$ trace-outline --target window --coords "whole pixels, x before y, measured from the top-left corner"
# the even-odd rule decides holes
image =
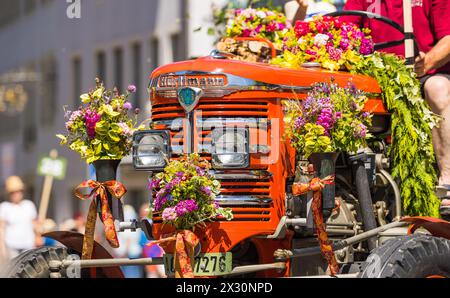
[[[142,48],[140,43],[136,43],[132,46],[133,64],[133,82],[137,87],[136,93],[134,95],[132,101],[133,99],[133,106],[137,108],[141,107],[140,106],[141,86],[140,85],[141,75],[142,59],[141,52]]]
[[[118,88],[119,92],[122,92],[123,82],[123,52],[121,48],[116,48],[114,51],[114,86]]]
[[[158,67],[159,65],[159,41],[157,37],[151,39],[150,45],[151,53],[150,52],[151,66],[152,70]]]
[[[97,70],[96,77],[98,77],[101,81],[106,82],[106,56],[105,52],[101,51],[97,53]]]
[[[57,75],[57,66],[56,61],[52,54],[43,58],[40,63],[40,69],[42,77],[41,88],[41,105],[40,103],[41,111],[41,123],[45,125],[52,125],[56,111],[57,105],[56,101]]]
[[[171,41],[173,57],[173,61],[178,62],[176,61],[180,61],[184,59],[184,53],[183,51],[184,47],[182,43],[183,43],[183,40],[180,33],[176,33],[171,35]]]
[[[19,18],[21,8],[20,1],[16,0],[1,0],[0,3],[0,27],[1,27],[8,24],[13,22],[17,19]]]
[[[26,14],[32,13],[35,10],[36,6],[36,1],[34,0],[25,0],[24,5],[24,9]]]
[[[80,100],[79,98],[82,92],[82,72],[81,59],[78,57],[73,59],[72,65],[73,85],[73,108],[74,110],[78,108],[80,104]]]

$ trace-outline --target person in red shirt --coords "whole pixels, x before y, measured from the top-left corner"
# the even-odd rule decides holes
[[[440,212],[444,215],[450,214],[450,162],[450,21],[450,0],[412,0],[412,10],[414,32],[420,52],[416,60],[415,71],[422,83],[425,97],[434,113],[441,115],[444,119],[439,128],[433,130],[433,142],[440,171],[439,188],[447,190],[447,194],[443,199]],[[403,11],[403,0],[348,0],[343,10],[360,10],[379,14],[392,20],[403,26],[404,22]],[[402,39],[402,34],[388,25],[371,18],[346,17],[345,21],[352,21],[371,29],[373,38],[375,43],[384,42]],[[382,50],[404,56],[405,52],[405,47],[402,45]]]

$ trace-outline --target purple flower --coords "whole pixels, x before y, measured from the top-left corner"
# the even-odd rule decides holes
[[[167,201],[167,200],[168,199],[164,198],[157,199],[159,198],[155,199],[154,204],[154,208],[156,212],[162,211],[161,210],[163,206]]]
[[[362,114],[362,118],[369,118],[370,117],[370,113],[369,112],[365,112]]]
[[[127,110],[131,110],[133,108],[131,103],[129,102],[125,102],[123,106],[123,109]]]
[[[196,166],[196,171],[199,176],[205,176],[205,170],[202,168],[198,166]]]
[[[203,186],[202,188],[201,186],[201,191],[205,193],[207,196],[211,196],[212,192],[211,188],[209,187],[207,187]]]
[[[340,46],[342,49],[342,50],[346,51],[349,47],[350,46],[350,42],[349,39],[345,38],[342,38],[340,42]]]
[[[184,177],[184,172],[180,171],[175,174],[176,177],[181,179],[182,178]]]
[[[213,205],[215,209],[219,209],[220,207],[219,202],[218,201],[214,201]]]
[[[161,180],[162,179],[153,179],[149,184],[149,188],[153,189],[158,188],[159,188]]]
[[[184,216],[184,215],[195,211],[198,210],[198,206],[196,202],[193,200],[187,200],[179,202],[175,208],[177,216],[179,217]]]
[[[174,221],[177,217],[177,215],[176,208],[171,208],[173,207],[164,209],[162,216],[163,220],[166,221]]]
[[[335,117],[337,119],[341,119],[342,117],[342,112],[338,111],[340,112],[336,112]]]
[[[137,89],[135,85],[129,85],[127,89],[130,93],[135,93]]]
[[[371,39],[363,38],[361,42],[361,44],[359,52],[363,55],[369,55],[373,53],[374,51],[374,45],[372,40]]]
[[[355,137],[358,138],[364,139],[366,137],[367,133],[367,128],[364,124],[360,123],[355,127],[354,134]]]
[[[326,109],[328,108],[324,109],[323,109],[317,120],[317,123],[315,124],[322,126],[325,130],[325,134],[328,135],[330,130],[334,126],[335,122],[334,118],[333,120],[333,115],[331,109]]]
[[[306,123],[305,119],[303,117],[299,117],[295,119],[294,124],[294,125],[296,129],[300,129],[304,127]]]

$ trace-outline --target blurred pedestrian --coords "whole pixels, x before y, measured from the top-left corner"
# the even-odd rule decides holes
[[[140,244],[143,249],[142,257],[147,258],[158,258],[163,257],[164,252],[160,246],[156,245],[148,246],[150,241],[147,237],[143,231],[141,233],[141,240]],[[146,265],[145,268],[145,276],[148,278],[164,278],[166,277],[164,265]],[[139,210],[139,218],[142,220],[149,219],[150,203],[144,203]]]
[[[117,258],[128,258],[132,259],[141,257],[143,249],[140,243],[141,239],[141,231],[139,230],[135,232],[128,230],[125,231],[120,233],[119,232],[118,236],[120,247],[114,250],[114,253]],[[144,271],[142,266],[125,266],[121,268],[123,273],[126,278],[140,278],[144,277]],[[130,205],[124,205],[124,217],[125,221],[131,221],[137,219],[137,214],[134,208]]]
[[[24,199],[25,186],[20,177],[12,176],[6,180],[5,185],[8,201],[4,202],[0,204],[0,255],[7,259],[12,259],[25,250],[29,250],[35,248],[36,244],[36,237],[38,229],[37,216],[37,211],[33,202]]]

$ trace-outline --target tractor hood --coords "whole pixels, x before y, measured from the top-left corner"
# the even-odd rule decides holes
[[[333,72],[325,70],[321,68],[310,68],[290,69],[262,63],[252,63],[228,59],[218,59],[211,57],[206,57],[197,59],[170,64],[160,67],[153,72],[151,76],[151,87],[176,88],[185,86],[196,87],[206,87],[201,84],[203,83],[208,87],[232,86],[236,87],[249,85],[256,86],[265,86],[275,88],[282,88],[286,89],[293,88],[309,88],[312,84],[320,82],[329,82],[333,77],[340,86],[345,86],[350,80],[353,81],[357,88],[367,93],[376,94],[382,93],[376,80],[370,77],[359,75],[354,75],[347,72]],[[219,78],[217,82],[213,80],[210,85],[202,76],[213,74]],[[184,74],[184,78],[179,77]],[[252,81],[251,85],[248,81]]]

